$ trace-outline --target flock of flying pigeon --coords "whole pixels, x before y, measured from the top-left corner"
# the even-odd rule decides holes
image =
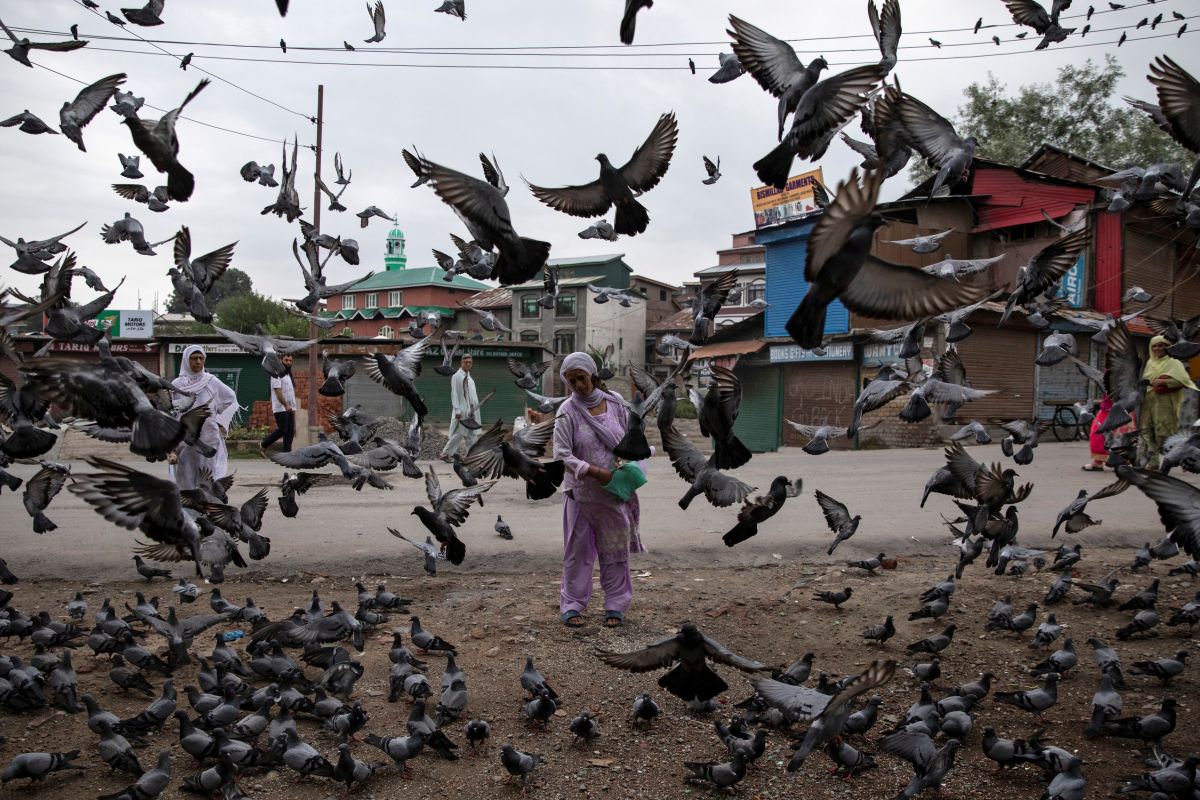
[[[135,549],[136,571],[148,581],[172,575],[146,561],[187,563],[211,585],[210,614],[182,615],[201,590],[185,576],[172,588],[174,607],[139,597],[123,618],[106,598],[89,632],[83,595],[68,600],[65,623],[46,611],[22,614],[7,591],[0,595],[0,635],[32,640],[32,656],[0,655],[0,707],[19,713],[54,705],[85,716],[102,762],[134,780],[104,799],[154,800],[172,784],[171,747],[144,769],[136,750],[176,718],[181,749],[201,765],[182,787],[209,796],[243,797],[239,773],[279,767],[355,788],[391,763],[407,776],[409,761],[423,751],[456,760],[451,728],[469,704],[454,646],[423,628],[404,597],[359,585],[356,612],[314,596],[288,617],[272,621],[249,598],[243,607],[220,596],[226,568],[268,557],[273,542],[261,532],[270,503],[265,488],[242,502],[231,499],[232,476],[188,490],[122,462],[93,457],[85,474],[44,458],[66,425],[160,462],[183,441],[194,446],[209,410],[180,389],[110,350],[107,335],[89,324],[115,295],[63,242],[82,227],[44,240],[1,240],[16,251],[15,271],[44,277],[36,298],[10,290],[0,301],[0,351],[19,365],[20,381],[0,380],[0,488],[19,489],[36,534],[54,531],[50,503],[65,486],[108,521],[148,538]],[[733,15],[729,19],[733,55],[724,54],[714,84],[749,73],[778,100],[777,144],[753,168],[764,183],[783,187],[795,159],[818,160],[838,136],[865,159],[828,197],[809,244],[804,277],[812,286],[786,327],[802,348],[822,348],[825,310],[834,299],[869,317],[906,321],[900,328],[871,333],[878,341],[901,342],[902,365],[888,365],[861,391],[849,428],[788,422],[809,439],[803,452],[819,457],[833,438],[856,436],[866,416],[907,393],[900,419],[954,421],[962,407],[996,390],[973,388],[954,344],[970,336],[969,314],[1006,294],[966,279],[995,261],[948,259],[919,271],[871,256],[880,187],[917,153],[936,171],[931,196],[964,180],[978,143],[887,78],[896,66],[901,24],[899,0],[868,1],[881,61],[822,79],[823,57],[804,67],[789,44]],[[416,321],[411,345],[364,360],[324,358],[322,394],[339,397],[358,369],[409,403],[414,413],[404,440],[385,439],[358,407],[333,418],[342,443],[327,439],[271,458],[285,468],[277,501],[285,518],[300,515],[299,496],[322,484],[391,489],[382,472],[424,480],[429,502],[411,509],[429,536],[387,530],[414,547],[431,577],[441,559],[463,564],[467,549],[457,530],[501,478],[521,480],[531,502],[552,498],[563,481],[563,463],[544,460],[554,418],[513,431],[496,421],[452,467],[461,485],[443,491],[441,476],[418,466],[426,405],[414,384],[438,320]],[[881,697],[855,702],[893,679],[897,662],[881,658],[859,673],[809,684],[813,655],[777,669],[738,655],[686,622],[675,635],[629,653],[599,653],[607,666],[639,673],[667,669],[657,683],[695,713],[713,713],[728,686],[709,663],[756,675],[736,717],[713,725],[729,760],[684,764],[689,781],[733,789],[766,751],[767,728],[810,722],[793,743],[786,769],[795,771],[819,748],[846,778],[876,765],[861,745],[878,720]],[[672,465],[687,486],[680,508],[701,496],[717,508],[740,507],[722,541],[730,547],[757,535],[803,484],[781,475],[761,494],[733,474],[753,457],[734,431],[743,392],[733,371],[713,365],[707,386],[690,385],[690,351],[704,344],[720,307],[736,300],[736,273],[726,273],[692,297],[693,332],[658,343],[676,367],[663,382],[634,368],[628,430],[613,454],[630,461],[650,456],[644,425],[652,414]],[[1171,573],[1200,574],[1200,490],[1168,473],[1175,468],[1200,474],[1200,434],[1181,433],[1169,443],[1160,472],[1137,468],[1136,433],[1122,433],[1148,389],[1125,317],[1096,325],[1094,341],[1106,345],[1103,374],[1081,360],[1072,334],[1050,335],[1038,363],[1072,362],[1115,404],[1104,427],[1117,481],[1091,495],[1082,489],[1053,525],[1073,535],[1097,524],[1087,506],[1136,486],[1156,503],[1168,537],[1138,550],[1130,571],[1184,552],[1193,559]],[[1018,542],[1020,504],[1033,490],[1012,468],[973,460],[961,442],[990,443],[988,429],[973,419],[962,426],[923,493],[953,497],[960,516],[948,521],[959,555],[953,573],[924,592],[909,620],[937,620],[949,612],[957,581],[981,554],[995,574],[1023,575],[1047,566],[1057,574],[1042,603],[1053,606],[1080,589],[1075,605],[1115,605],[1120,584],[1112,573],[1094,582],[1075,582],[1083,546],[1062,546],[1054,556]],[[449,279],[458,272],[511,285],[543,277],[545,307],[554,307],[558,278],[547,264],[551,243],[518,235],[505,199],[509,188],[494,156],[479,155],[484,179],[435,163],[413,148],[402,153],[417,179],[456,211],[472,239],[451,235],[459,258],[433,251]],[[28,111],[3,122],[28,134],[61,133],[86,152],[82,131],[107,105],[128,127],[136,155],[118,154],[123,179],[140,180],[142,155],[167,182],[159,187],[114,183],[116,194],[161,213],[193,196],[197,183],[181,161],[176,119],[210,82],[206,79],[159,121],[139,116],[144,99],[122,91],[124,73],[100,79],[61,107],[59,132]],[[899,798],[941,786],[992,687],[989,671],[935,699],[932,689],[958,626],[952,625],[906,647],[921,694],[876,747],[911,764],[914,774]],[[1095,635],[1088,639],[1100,677],[1086,736],[1131,739],[1148,747],[1152,766],[1119,789],[1158,797],[1197,797],[1196,758],[1171,755],[1164,742],[1176,728],[1177,702],[1168,696],[1150,713],[1121,716],[1127,674],[1168,683],[1187,669],[1186,649],[1124,668],[1115,649]],[[645,234],[651,217],[639,199],[667,173],[679,133],[675,115],[666,112],[622,167],[600,154],[596,180],[558,187],[528,185],[535,197],[557,211],[594,220],[583,239]],[[370,718],[352,691],[365,670],[342,641],[363,653],[366,632],[387,623],[389,613],[411,614],[409,636],[418,651],[447,657],[434,715],[426,711],[436,692],[423,663],[394,632],[388,698],[413,701],[405,736],[366,736],[390,761],[360,761],[350,746]],[[356,241],[322,233],[303,219],[296,185],[298,144],[279,166],[248,162],[239,171],[244,181],[279,190],[264,211],[300,225],[293,249],[306,290],[293,312],[321,325],[320,302],[367,279],[329,285],[324,268],[334,255],[358,265]],[[987,629],[1031,635],[1040,688],[992,693],[992,699],[1045,719],[1078,657],[1055,612],[1038,622],[1038,602],[1017,613],[1007,595],[988,612]],[[207,294],[232,261],[235,242],[194,257],[188,226],[163,242],[149,242],[142,223],[129,214],[101,229],[103,240],[153,257],[155,247],[173,242],[172,284],[198,322],[212,322]],[[1041,328],[1063,314],[1058,285],[1087,242],[1086,230],[1068,230],[1029,260],[1007,292],[1004,320],[1019,310]],[[1148,203],[1192,229],[1200,228],[1199,161],[1186,180],[1181,165],[1157,164],[1111,175],[1113,211]],[[1079,800],[1086,792],[1082,758],[1050,743],[1043,731],[1007,740],[985,726],[981,749],[1002,768],[1040,766],[1049,800]],[[1187,149],[1200,155],[1200,82],[1164,55],[1150,67],[1158,102],[1129,100]],[[112,683],[153,698],[143,712],[123,720],[78,690],[70,652],[81,644],[112,657]],[[178,704],[174,680],[193,660],[195,638],[216,626],[239,623],[251,629],[243,655],[220,632],[186,693],[193,715]],[[1071,0],[1056,0],[1049,12],[1032,0],[1004,0],[1014,20],[1043,36],[1039,49],[1073,34],[1059,23]],[[564,702],[529,659],[520,677],[523,716],[544,728]],[[16,754],[0,779],[42,781],[56,771],[81,769],[79,750]],[[1113,634],[1117,640],[1158,635],[1158,579],[1118,605],[1134,615]],[[315,344],[214,328],[279,376],[282,356]],[[1020,467],[1032,462],[1042,425],[1018,419],[1005,425],[1004,454]],[[815,491],[836,551],[865,521],[840,501]],[[514,378],[539,410],[552,413],[566,398],[537,395],[547,365],[508,362]],[[673,424],[681,379],[713,450],[708,457]],[[7,328],[44,313],[49,343],[31,359],[17,352]],[[544,757],[504,744],[500,764],[524,793]],[[1180,358],[1200,353],[1196,320],[1158,321]],[[927,324],[948,325],[948,347],[927,377],[917,357]],[[4,28],[14,45],[5,52],[27,67],[31,51],[65,52],[88,42],[31,42]],[[142,26],[162,25],[165,0],[154,0],[108,20]],[[314,720],[340,743],[334,758],[300,736],[297,719]],[[46,356],[52,341],[96,346],[94,363]],[[334,190],[317,178],[335,213],[352,180],[338,154]],[[662,709],[646,692],[634,699],[631,723],[650,725]],[[637,16],[652,0],[626,0],[620,40],[632,43]],[[586,711],[569,722],[577,742],[598,736],[599,720]],[[1200,594],[1169,617],[1167,626],[1200,624]],[[473,718],[462,731],[472,750],[487,743],[491,725]],[[890,615],[862,635],[881,648],[898,632]],[[895,242],[922,254],[938,250],[945,232]],[[858,599],[850,587],[813,596],[837,609]],[[873,574],[897,565],[882,553],[849,566]],[[630,305],[636,296],[596,286],[594,301]],[[367,5],[377,43],[386,37],[384,4]],[[75,277],[98,294],[85,304],[71,299]],[[447,0],[437,11],[466,20],[464,0]],[[870,143],[840,133],[858,115]],[[501,334],[508,330],[495,317],[478,310],[483,328]],[[434,371],[452,375],[457,339]],[[720,179],[720,161],[705,158],[706,185]],[[13,463],[38,467],[26,481],[4,470]],[[158,653],[137,642],[152,633],[166,639]],[[370,205],[358,215],[362,227],[385,213]],[[609,351],[597,371],[606,380],[615,374]],[[514,537],[499,515],[496,534]],[[4,583],[18,582],[1,559]],[[1153,299],[1133,286],[1137,303]]]

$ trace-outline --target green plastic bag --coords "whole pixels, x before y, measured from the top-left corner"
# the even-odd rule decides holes
[[[626,463],[612,471],[612,479],[601,488],[619,498],[624,502],[628,502],[636,490],[648,481],[644,473],[635,463]]]

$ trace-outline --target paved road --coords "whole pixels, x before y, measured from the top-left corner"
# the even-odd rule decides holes
[[[949,540],[939,516],[957,511],[946,497],[934,494],[924,510],[917,507],[925,480],[942,462],[941,450],[888,450],[828,453],[817,458],[791,449],[757,456],[737,474],[745,481],[763,488],[778,474],[804,478],[804,495],[789,501],[783,513],[764,525],[759,535],[735,548],[725,548],[719,536],[734,523],[735,509],[715,509],[698,499],[686,513],[675,505],[685,488],[664,457],[652,459],[648,485],[641,490],[642,536],[651,552],[634,558],[635,568],[756,564],[778,558],[823,561],[865,557],[881,550],[897,554],[938,554]],[[273,502],[262,531],[274,541],[268,560],[250,564],[254,570],[277,576],[309,571],[337,574],[413,574],[420,570],[417,553],[387,533],[387,525],[409,534],[426,535],[409,511],[424,500],[423,482],[395,476],[393,492],[354,492],[345,487],[319,488],[300,498],[301,513],[295,520],[284,519]],[[84,575],[99,582],[131,575],[130,548],[136,535],[108,523],[65,490],[48,510],[59,530],[40,536],[32,533],[18,496],[6,493],[0,504],[7,511],[0,529],[0,553],[21,578],[73,578]],[[561,556],[561,505],[557,498],[537,503],[526,500],[518,483],[507,479],[486,495],[486,508],[474,511],[461,532],[469,552],[461,571],[494,572],[556,569]],[[1033,463],[1020,469],[1020,479],[1036,483],[1034,493],[1021,507],[1021,542],[1034,547],[1051,544],[1049,534],[1057,514],[1081,488],[1096,490],[1113,477],[1079,470],[1087,458],[1086,443],[1040,445]],[[1153,505],[1136,489],[1088,508],[1103,524],[1074,537],[1088,546],[1137,545],[1164,535]],[[824,554],[830,538],[812,494],[817,487],[864,516],[860,531],[831,558]],[[233,461],[239,475],[231,499],[239,500],[278,479],[279,467],[257,460]],[[517,536],[514,542],[501,541],[491,529],[499,511]],[[971,453],[979,460],[1002,460],[998,446],[972,448]],[[142,463],[142,468],[165,474],[165,467]],[[76,473],[88,470],[86,463],[73,463]]]

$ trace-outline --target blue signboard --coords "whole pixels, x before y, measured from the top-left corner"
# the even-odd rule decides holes
[[[1057,297],[1065,299],[1070,308],[1082,308],[1084,303],[1085,267],[1087,253],[1085,249],[1080,254],[1076,262],[1063,277]]]

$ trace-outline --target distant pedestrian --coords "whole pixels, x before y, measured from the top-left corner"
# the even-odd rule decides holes
[[[180,374],[172,382],[174,386],[189,391],[197,405],[208,405],[211,414],[203,424],[199,441],[215,451],[212,456],[206,456],[193,447],[181,442],[176,451],[168,454],[168,462],[175,466],[174,479],[180,490],[195,489],[201,483],[201,473],[207,471],[213,481],[225,477],[228,471],[227,454],[225,439],[233,417],[239,409],[235,392],[211,373],[205,370],[206,356],[201,346],[193,345],[186,348],[182,356]]]
[[[451,398],[452,416],[448,440],[440,456],[443,461],[450,462],[454,454],[458,454],[460,442],[464,442],[467,450],[474,444],[479,434],[479,402],[475,384],[470,374],[474,360],[470,354],[461,356],[459,370],[451,377]],[[477,425],[473,428],[469,428],[461,423],[465,419],[472,419]]]
[[[1089,434],[1089,447],[1091,455],[1091,462],[1081,468],[1086,471],[1103,471],[1107,462],[1108,452],[1105,435],[1096,431],[1103,426],[1113,405],[1112,400],[1105,395],[1101,401],[1093,419]]]
[[[1141,376],[1151,382],[1142,405],[1138,421],[1139,429],[1147,450],[1148,461],[1147,466],[1153,469],[1158,469],[1162,446],[1166,439],[1178,431],[1180,412],[1184,397],[1182,389],[1197,390],[1183,363],[1167,354],[1169,343],[1165,337],[1160,335],[1152,337],[1150,345],[1150,357]]]
[[[291,370],[294,356],[286,354],[280,357],[285,369],[285,374],[280,377],[272,377],[270,381],[271,404],[276,428],[259,445],[264,457],[268,456],[266,450],[282,438],[281,452],[291,452],[295,429],[296,395]]]

